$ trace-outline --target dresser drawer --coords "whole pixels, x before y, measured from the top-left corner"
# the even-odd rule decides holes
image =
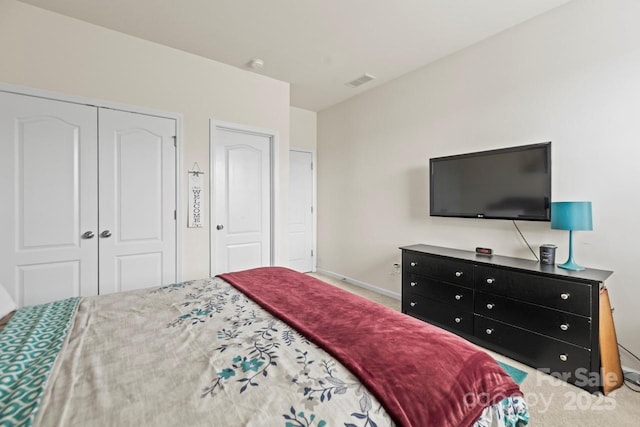
[[[417,274],[459,285],[467,287],[473,287],[473,264],[467,263],[440,257],[431,256],[409,252],[403,253],[403,271],[407,274]]]
[[[461,332],[470,335],[473,333],[473,312],[462,310],[440,302],[415,294],[407,294],[403,300],[403,312],[418,318],[456,332]]]
[[[475,297],[474,312],[483,316],[546,335],[586,348],[591,347],[591,322],[588,318],[565,312],[551,309],[499,296],[477,291]]]
[[[485,292],[508,296],[512,298],[577,314],[587,317],[591,317],[591,285],[548,277],[482,266],[476,266],[474,284],[476,289]]]
[[[425,297],[448,304],[457,308],[469,311],[473,311],[473,291],[472,289],[443,282],[426,277],[412,274],[405,283],[403,288],[403,292],[418,294]]]
[[[599,322],[600,288],[612,272],[602,270],[568,271],[552,266],[542,266],[535,261],[503,256],[482,257],[473,252],[428,245],[402,246],[402,306],[403,312],[446,329],[478,344],[568,381],[590,392],[604,391],[598,381],[601,361],[598,334],[603,326]]]
[[[474,335],[482,341],[485,346],[529,365],[537,368],[543,372],[556,376],[561,375],[563,379],[582,387],[586,387],[585,380],[590,371],[590,362],[591,354],[589,350],[522,329],[477,315],[474,320]]]

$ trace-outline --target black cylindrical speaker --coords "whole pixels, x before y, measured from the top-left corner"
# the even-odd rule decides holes
[[[557,246],[550,244],[544,244],[540,246],[540,263],[544,265],[555,265],[555,255]]]

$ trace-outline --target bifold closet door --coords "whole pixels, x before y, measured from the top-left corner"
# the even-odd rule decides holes
[[[98,293],[97,182],[97,109],[93,107],[4,92],[0,92],[0,281],[20,306],[37,304],[78,295],[94,295]]]
[[[176,120],[101,108],[99,112],[99,234],[99,284],[101,294],[172,283],[176,282],[176,222],[175,218],[176,200],[176,149],[174,144],[176,133]]]

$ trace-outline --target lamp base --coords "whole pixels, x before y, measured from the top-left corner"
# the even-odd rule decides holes
[[[568,261],[563,264],[558,264],[557,267],[565,269],[575,271],[581,271],[586,269],[586,268],[577,264],[571,259],[568,260]]]

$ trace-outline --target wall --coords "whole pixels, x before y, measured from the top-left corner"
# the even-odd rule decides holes
[[[317,144],[317,113],[315,112],[295,107],[290,107],[290,146],[293,148],[297,148],[315,151]]]
[[[183,175],[196,161],[208,176],[209,136],[209,118],[273,130],[279,133],[280,189],[288,189],[289,107],[289,84],[183,52],[109,30],[11,0],[0,0],[0,51],[2,55],[0,66],[0,81],[7,83],[182,114],[184,119],[183,144]],[[183,223],[183,279],[207,277],[209,273],[209,233],[208,226],[203,229],[187,229]],[[282,264],[288,259],[286,232],[287,191],[280,191],[279,208],[281,215],[278,225],[281,230],[276,262]],[[186,211],[186,186],[180,206]]]
[[[510,221],[429,217],[428,197],[428,158],[537,142],[552,141],[553,200],[592,200],[594,231],[574,233],[574,251],[577,263],[615,272],[607,283],[610,290],[619,340],[640,354],[640,289],[637,272],[638,254],[635,245],[640,233],[639,167],[640,103],[640,2],[629,0],[604,1],[588,0],[572,2],[405,76],[318,113],[318,178],[319,225],[318,267],[394,292],[400,292],[400,275],[393,272],[392,263],[400,261],[399,246],[422,243],[472,250],[477,246],[493,247],[497,254],[534,259]],[[568,232],[550,229],[549,223],[521,222],[517,223],[536,252],[542,243],[558,244],[557,262],[567,259]]]

